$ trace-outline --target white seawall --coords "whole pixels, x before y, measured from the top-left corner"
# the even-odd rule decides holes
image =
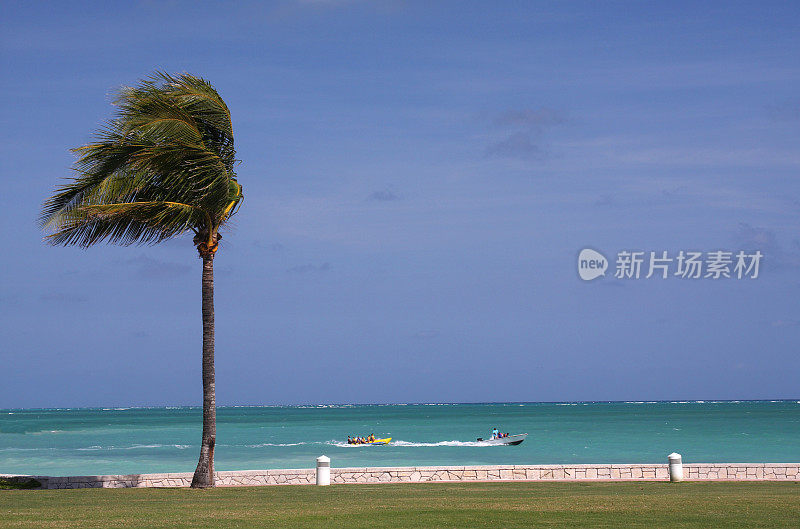
[[[392,483],[500,481],[669,481],[668,464],[583,464],[579,465],[485,465],[463,466],[335,468],[330,468],[330,480],[333,484]],[[683,464],[684,479],[691,481],[800,481],[800,463],[721,463],[709,464]],[[32,476],[48,489],[149,487],[189,487],[193,473],[165,473],[161,474],[145,474],[55,477],[51,476]],[[221,471],[215,473],[217,486],[307,485],[316,482],[316,469]]]

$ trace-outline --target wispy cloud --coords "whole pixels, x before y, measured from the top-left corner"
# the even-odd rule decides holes
[[[772,165],[782,165],[795,166],[800,165],[800,155],[796,151],[777,148],[713,148],[688,146],[678,147],[651,147],[635,148],[609,153],[609,157],[620,162],[642,164],[665,165],[730,166],[754,166],[763,167],[766,160]]]
[[[782,248],[778,242],[776,234],[773,230],[752,226],[746,223],[740,223],[734,235],[734,240],[738,247],[746,251],[760,250],[764,253],[775,255],[782,252]]]
[[[758,250],[764,255],[764,260],[773,269],[795,268],[800,265],[800,247],[796,241],[787,248],[779,242],[778,237],[775,231],[767,228],[753,226],[746,223],[740,223],[733,236],[733,241],[735,245],[735,249],[750,252]]]
[[[330,263],[326,262],[320,264],[307,264],[295,266],[287,269],[287,273],[298,274],[321,273],[329,271],[331,267]]]
[[[522,109],[508,110],[499,114],[494,118],[493,122],[495,126],[504,127],[524,127],[534,129],[547,127],[564,123],[566,119],[563,113],[550,108],[543,107],[538,109]]]
[[[532,134],[528,132],[516,132],[502,140],[491,144],[485,150],[487,156],[493,156],[519,158],[543,158],[545,152],[538,144],[534,143]]]
[[[595,201],[594,204],[598,206],[612,206],[616,204],[616,200],[613,194],[601,194]]]
[[[370,194],[367,198],[367,200],[372,201],[378,201],[382,202],[393,201],[399,200],[400,198],[392,189],[388,188],[387,189],[375,191]]]
[[[252,245],[257,248],[268,249],[274,252],[282,252],[287,249],[284,244],[277,242],[270,243],[259,240],[254,240]]]
[[[524,108],[507,110],[498,114],[491,119],[492,125],[501,131],[493,141],[486,147],[485,152],[486,157],[500,157],[530,159],[542,159],[546,157],[547,151],[543,146],[546,131],[565,122],[566,118],[562,112],[546,107],[535,109]]]

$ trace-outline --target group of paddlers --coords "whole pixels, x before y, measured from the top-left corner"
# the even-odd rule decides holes
[[[375,438],[374,434],[370,434],[369,436],[365,437],[354,437],[348,436],[347,440],[348,444],[366,444],[374,442]]]

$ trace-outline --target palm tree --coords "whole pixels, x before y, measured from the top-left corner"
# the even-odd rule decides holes
[[[157,72],[134,87],[122,87],[114,103],[119,107],[115,117],[95,134],[95,141],[74,150],[78,158],[74,167],[77,174],[44,203],[41,215],[42,228],[51,232],[45,239],[51,244],[87,247],[102,241],[123,244],[154,244],[190,231],[202,262],[202,309],[203,343],[202,349],[203,425],[200,456],[191,487],[214,487],[213,465],[216,430],[214,348],[213,262],[221,237],[220,230],[235,212],[243,197],[242,186],[236,181],[234,140],[229,109],[212,85],[203,79],[188,74],[174,75]]]

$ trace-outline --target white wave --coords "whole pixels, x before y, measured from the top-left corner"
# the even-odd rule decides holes
[[[42,435],[47,434],[64,433],[64,430],[40,430],[42,431],[30,432],[25,432],[27,436],[28,435]]]
[[[328,408],[335,409],[340,409],[353,408],[359,406],[354,404],[317,404],[313,405],[306,405],[284,406],[288,408],[305,409],[324,409]]]
[[[397,441],[392,441],[391,446],[410,447],[437,447],[441,446],[446,447],[474,447],[495,446],[476,441],[459,441],[455,440],[435,442],[411,442],[399,440]]]
[[[33,448],[13,447],[8,447],[6,448],[0,448],[0,452],[11,451],[22,451],[26,452],[31,451],[49,451],[62,450],[62,449],[54,447]]]
[[[128,450],[130,449],[153,448],[167,448],[186,449],[191,448],[191,445],[171,444],[153,444],[149,445],[135,445],[128,447],[124,447],[120,448]]]
[[[250,445],[246,445],[246,447],[251,448],[259,448],[271,446],[278,447],[296,446],[301,445],[311,444],[313,443],[301,442],[296,443],[263,443]],[[316,442],[312,444],[317,444]]]
[[[75,450],[84,451],[109,450],[130,450],[137,449],[160,448],[171,448],[182,449],[180,450],[191,448],[191,445],[171,444],[151,444],[147,445],[137,444],[130,446],[101,446],[95,445],[82,448],[78,448]]]
[[[324,443],[325,444],[338,447],[350,448],[351,447],[366,446],[364,445],[356,445],[345,443],[347,442],[335,441],[331,440]],[[366,445],[369,446],[371,445]]]

